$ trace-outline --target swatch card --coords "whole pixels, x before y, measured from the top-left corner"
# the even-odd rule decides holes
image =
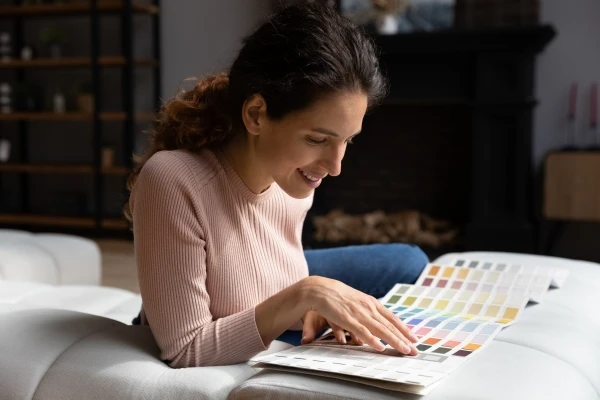
[[[381,301],[384,305],[396,314],[400,313],[404,314],[408,313],[419,314],[424,313],[434,316],[443,316],[447,318],[457,317],[466,320],[478,319],[487,322],[493,322],[506,326],[511,325],[516,319],[527,303],[528,299],[525,294],[499,292],[492,288],[492,292],[480,292],[428,286],[420,286],[405,284],[396,284]],[[424,318],[419,318],[416,322],[410,321],[406,324],[412,328]]]
[[[511,264],[499,262],[491,262],[483,260],[456,259],[449,265],[478,269],[503,271],[508,270],[542,276],[549,275],[551,276],[551,282],[550,287],[559,288],[563,286],[569,274],[569,270],[561,268],[536,266],[520,264]]]
[[[444,265],[428,264],[425,268],[415,284],[427,287],[447,288],[451,289],[503,294],[514,294],[527,297],[529,301],[540,303],[547,292],[552,278],[551,271],[542,269],[536,270],[527,270],[518,266],[503,267],[492,265],[487,269]]]

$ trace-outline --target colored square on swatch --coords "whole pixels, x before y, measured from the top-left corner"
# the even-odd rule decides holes
[[[461,350],[456,351],[453,355],[463,357],[469,356],[472,352],[471,351]]]
[[[419,351],[426,351],[432,347],[430,345],[420,344],[416,346]]]
[[[433,279],[431,278],[426,278],[423,282],[423,286],[431,286],[431,285],[433,281]]]
[[[454,271],[454,268],[452,267],[447,267],[444,269],[443,276],[443,277],[448,278],[450,278],[452,275]]]
[[[430,270],[428,275],[431,276],[436,276],[438,273],[440,269],[440,267],[438,266],[432,266]]]
[[[474,343],[470,343],[463,347],[463,349],[467,350],[471,350],[471,351],[479,349],[482,346],[479,344]]]
[[[461,342],[451,340],[442,344],[442,346],[448,347],[452,347],[451,348],[459,346]]]
[[[430,338],[426,339],[423,343],[431,345],[434,345],[438,343],[441,339],[435,338],[431,337],[433,338]]]
[[[445,288],[448,281],[444,279],[440,279],[442,280],[439,280],[436,286],[439,288]]]
[[[433,349],[433,353],[441,354],[445,354],[452,350],[450,348],[440,347],[434,350]]]

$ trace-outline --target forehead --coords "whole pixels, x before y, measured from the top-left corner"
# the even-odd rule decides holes
[[[292,115],[296,122],[311,123],[321,127],[332,129],[336,126],[328,127],[323,125],[330,124],[337,125],[339,130],[346,128],[352,130],[358,128],[362,125],[362,120],[366,111],[368,100],[366,94],[349,92],[347,93],[337,93],[321,98],[314,102],[308,107]]]

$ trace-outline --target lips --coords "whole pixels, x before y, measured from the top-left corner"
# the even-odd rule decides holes
[[[310,174],[305,172],[299,168],[298,169],[298,173],[302,180],[310,187],[314,189],[320,185],[322,181],[322,178],[317,178],[314,176]]]

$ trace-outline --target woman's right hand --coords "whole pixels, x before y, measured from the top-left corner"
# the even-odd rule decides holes
[[[403,354],[417,355],[418,351],[413,343],[417,341],[416,337],[402,321],[373,297],[363,293],[339,281],[319,276],[312,276],[304,279],[303,283],[307,290],[305,299],[309,310],[315,311],[327,320],[331,326],[342,328],[372,347],[382,352],[386,348],[379,339],[381,339]]]

